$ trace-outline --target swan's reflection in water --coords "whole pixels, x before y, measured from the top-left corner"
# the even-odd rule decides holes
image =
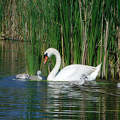
[[[106,83],[101,84],[101,82],[94,84],[86,84],[83,86],[78,85],[80,84],[75,84],[75,82],[58,82],[36,81],[30,81],[26,80],[26,81],[13,80],[11,79],[12,77],[4,79],[0,79],[0,104],[1,102],[0,109],[0,116],[3,120],[4,118],[9,119],[27,119],[31,120],[36,119],[48,119],[52,120],[63,119],[81,119],[85,120],[87,119],[91,120],[96,119],[107,119],[106,115],[107,115],[111,114],[111,118],[118,114],[117,109],[119,111],[120,90],[118,87],[116,90],[116,84],[111,83],[105,84]]]
[[[97,96],[90,97],[92,96],[88,93],[89,89],[84,90],[85,86],[80,86],[75,84],[71,82],[49,82],[48,85],[48,94],[47,98],[50,99],[47,101],[47,105],[48,105],[46,109],[48,113],[51,113],[54,117],[58,118],[62,118],[61,119],[65,117],[66,118],[71,119],[74,118],[72,119],[80,118],[78,119],[84,118],[84,120],[87,116],[85,114],[87,106],[87,101],[95,102],[96,103],[97,99],[98,101]]]

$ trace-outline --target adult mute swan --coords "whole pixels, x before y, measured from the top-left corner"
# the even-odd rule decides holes
[[[88,81],[95,80],[97,76],[99,71],[100,71],[101,65],[101,64],[96,67],[94,67],[86,65],[76,64],[72,64],[63,68],[60,72],[58,72],[61,64],[61,57],[59,53],[56,49],[52,48],[49,48],[45,51],[44,56],[44,65],[47,62],[48,58],[52,56],[53,54],[56,58],[56,63],[53,69],[50,73],[47,78],[47,80],[52,81],[74,81],[79,80],[81,84],[84,84],[85,81]]]

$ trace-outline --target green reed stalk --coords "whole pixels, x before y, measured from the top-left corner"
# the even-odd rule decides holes
[[[81,44],[82,42],[82,36],[81,38],[82,32],[81,28],[82,28],[81,24],[82,20],[81,19],[81,14],[80,16],[81,12],[79,10],[79,3],[77,0],[75,3],[74,1],[74,5],[75,7],[73,9],[73,22],[72,20],[73,24],[73,52],[74,50],[73,55],[74,63],[81,63],[81,54],[82,50],[81,52],[82,48]]]

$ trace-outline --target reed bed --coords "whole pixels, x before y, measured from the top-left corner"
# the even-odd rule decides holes
[[[0,23],[1,21],[0,28],[0,32],[10,35],[12,30],[12,37],[16,37],[20,38],[25,41],[30,41],[32,47],[27,50],[32,52],[28,52],[27,58],[28,64],[28,68],[31,74],[35,72],[38,69],[40,69],[44,66],[40,63],[43,59],[43,54],[45,50],[49,47],[53,47],[59,50],[62,56],[62,67],[70,64],[75,63],[86,64],[95,66],[98,64],[102,63],[102,66],[100,76],[107,78],[116,78],[120,77],[120,36],[120,31],[119,33],[120,28],[119,24],[120,24],[120,0],[111,1],[113,0],[96,0],[98,1],[90,0],[48,0],[44,0],[40,1],[34,0],[29,1],[29,0],[24,1],[24,0],[19,1],[15,0],[5,0],[0,2]],[[55,60],[53,60],[52,65],[54,65]],[[3,10],[3,5],[5,6]]]

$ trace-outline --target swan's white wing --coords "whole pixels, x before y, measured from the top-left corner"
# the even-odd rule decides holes
[[[62,81],[67,80],[80,80],[81,76],[84,75],[88,76],[89,75],[93,72],[95,71],[95,67],[83,65],[78,64],[75,64],[67,66],[61,70],[58,74],[55,79],[58,80],[64,80]]]

